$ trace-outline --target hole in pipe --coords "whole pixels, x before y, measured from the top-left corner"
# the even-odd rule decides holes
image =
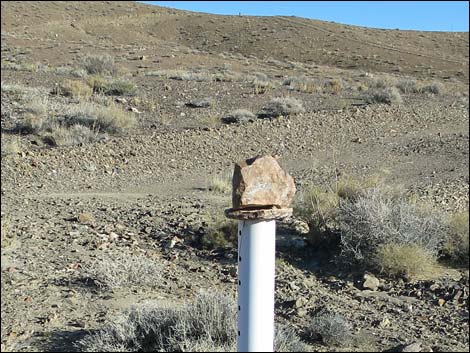
[[[238,331],[238,336],[240,336],[240,331]]]
[[[240,229],[239,233],[240,237],[242,233]]]
[[[238,284],[239,282],[239,286],[241,286],[241,281],[239,279]]]
[[[242,260],[240,256],[239,259],[240,262]]]
[[[240,305],[239,307],[238,305],[238,311],[242,310],[241,309]]]

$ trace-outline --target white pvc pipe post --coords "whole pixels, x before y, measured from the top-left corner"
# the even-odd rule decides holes
[[[238,339],[237,344],[238,352],[273,352],[274,338],[274,303],[275,281],[275,220],[240,220],[238,226]]]

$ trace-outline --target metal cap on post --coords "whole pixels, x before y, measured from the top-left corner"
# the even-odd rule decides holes
[[[295,186],[293,178],[280,167],[275,158],[268,156],[259,156],[235,164],[233,179],[232,208],[225,210],[225,215],[230,218],[239,220],[238,229],[238,343],[237,347],[239,352],[272,352],[274,343],[274,301],[275,251],[275,220],[292,215],[292,208],[289,208],[295,193]]]

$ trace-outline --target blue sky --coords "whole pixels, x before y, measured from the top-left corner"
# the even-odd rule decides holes
[[[347,24],[378,28],[419,30],[428,31],[469,31],[469,3],[465,1],[140,1],[144,3],[149,3],[162,6],[201,12],[230,15],[237,15],[241,12],[244,15],[268,16],[273,15],[291,15]]]

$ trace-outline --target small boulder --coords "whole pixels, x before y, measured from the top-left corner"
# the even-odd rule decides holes
[[[424,351],[422,349],[421,343],[417,342],[415,342],[408,345],[402,347],[400,351],[403,352],[420,352]]]
[[[291,204],[296,190],[293,178],[285,171],[280,167],[276,159],[271,156],[258,156],[253,158],[245,160],[236,164],[235,167],[232,181],[233,185],[232,201],[234,209],[268,207],[287,208]]]
[[[374,276],[367,274],[365,274],[363,278],[364,278],[363,288],[365,289],[369,289],[373,291],[376,291],[378,288],[380,284],[380,281]]]

